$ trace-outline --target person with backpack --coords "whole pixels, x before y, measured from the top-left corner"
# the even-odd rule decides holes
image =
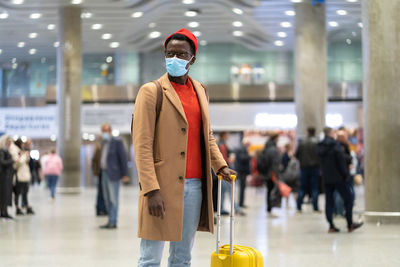
[[[273,206],[278,206],[280,202],[280,196],[276,179],[279,180],[280,172],[280,157],[279,152],[277,147],[277,143],[279,138],[279,134],[272,134],[269,139],[266,143],[264,148],[259,156],[257,160],[257,169],[260,175],[262,175],[266,183],[267,189],[266,201],[267,203],[267,212],[269,216],[274,217],[271,213]],[[273,190],[277,193],[272,194]],[[274,199],[271,198],[274,197]]]

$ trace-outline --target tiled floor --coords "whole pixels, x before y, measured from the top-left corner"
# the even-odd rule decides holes
[[[107,220],[94,216],[95,189],[87,189],[79,195],[57,195],[57,203],[51,204],[44,189],[37,187],[31,189],[31,200],[37,214],[31,217],[19,217],[14,221],[0,220],[0,266],[61,267],[65,266],[70,267],[117,267],[137,265],[139,240],[136,236],[137,200],[137,189],[133,187],[124,187],[121,194],[120,221],[118,230],[101,230],[97,228]],[[310,267],[315,266],[364,267],[368,266],[391,267],[400,266],[400,225],[380,225],[369,224],[349,235],[345,230],[345,220],[337,218],[337,225],[344,230],[338,234],[327,234],[327,226],[323,214],[315,214],[311,212],[309,205],[305,205],[305,211],[300,215],[295,213],[293,198],[289,201],[290,207],[273,210],[278,218],[267,218],[264,204],[265,190],[248,188],[246,201],[248,206],[246,217],[236,217],[236,243],[255,247],[262,252],[266,266],[299,266]],[[205,267],[210,265],[210,256],[215,247],[215,237],[207,233],[198,233],[193,253],[192,267]],[[228,241],[228,217],[224,217],[223,240]],[[358,210],[362,209],[362,192],[358,197]],[[166,266],[167,250],[166,246],[162,266]]]

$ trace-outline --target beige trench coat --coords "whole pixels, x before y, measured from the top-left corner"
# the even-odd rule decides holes
[[[158,80],[162,86],[163,100],[158,120],[156,126],[156,111],[157,89],[154,83],[147,83],[140,88],[135,104],[132,135],[135,157],[139,178],[138,225],[138,237],[150,240],[180,241],[182,237],[183,209],[185,175],[186,165],[186,155],[187,141],[188,125],[183,107],[179,98],[168,78],[167,73]],[[219,150],[210,127],[208,104],[208,100],[204,89],[200,83],[192,79],[191,80],[198,97],[201,109],[202,119],[202,153],[203,175],[202,179],[203,191],[203,197],[200,220],[198,230],[213,233],[214,228],[213,219],[212,184],[211,167],[216,171],[227,165]],[[166,213],[163,219],[149,215],[146,193],[159,189],[165,203]]]

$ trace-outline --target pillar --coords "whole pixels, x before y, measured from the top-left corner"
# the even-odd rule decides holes
[[[327,63],[326,48],[325,5],[312,5],[310,0],[306,0],[301,3],[295,3],[296,18],[295,33],[295,93],[296,111],[298,120],[297,131],[297,136],[301,138],[306,136],[307,127],[315,127],[318,133],[323,129],[325,122],[326,91],[327,85],[326,67]]]
[[[400,126],[400,44],[400,1],[364,0],[362,4],[363,36],[363,68],[364,74],[363,89],[365,164],[365,195],[367,220],[373,221],[377,220],[400,223],[400,142],[399,138]],[[397,216],[383,217],[392,214],[397,211]]]
[[[81,8],[76,6],[66,6],[59,9],[59,27],[58,40],[60,44],[57,53],[57,94],[58,116],[58,131],[57,148],[59,155],[63,158],[64,169],[59,182],[60,191],[65,192],[80,192],[81,172],[80,168],[81,160],[80,154],[81,144],[81,133],[80,129],[81,121],[81,82],[82,64],[81,41]]]

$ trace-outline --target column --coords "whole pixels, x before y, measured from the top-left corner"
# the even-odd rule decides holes
[[[295,9],[296,13],[295,44],[295,94],[296,110],[298,121],[297,132],[297,136],[301,138],[306,136],[307,127],[315,127],[318,133],[323,129],[325,122],[326,88],[327,88],[326,67],[327,63],[326,48],[325,5],[312,5],[310,0],[306,0],[301,3],[295,3]]]
[[[81,172],[80,168],[81,160],[80,154],[81,144],[81,133],[80,129],[81,121],[81,82],[82,64],[81,41],[81,8],[74,6],[68,6],[59,8],[59,33],[58,40],[60,44],[57,53],[57,94],[58,116],[58,129],[57,150],[63,160],[64,166],[64,170],[59,182],[60,191],[69,193],[80,192]]]
[[[364,0],[362,4],[363,36],[363,67],[364,75],[363,88],[365,163],[365,181],[366,219],[372,222],[377,220],[400,223],[400,133],[400,66],[399,62],[400,56],[400,21],[399,17],[400,11],[400,1]],[[397,216],[382,217],[386,215],[396,215],[391,212],[397,212]],[[373,212],[383,216],[377,217]]]

